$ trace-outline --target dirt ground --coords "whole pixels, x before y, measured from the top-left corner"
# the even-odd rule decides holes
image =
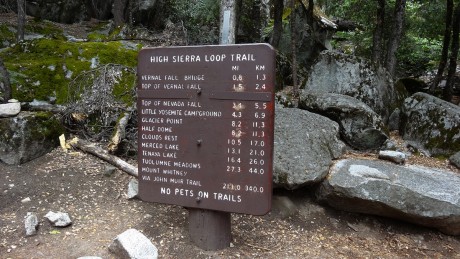
[[[342,212],[315,203],[310,188],[292,192],[275,191],[275,197],[287,196],[295,203],[296,209],[289,213],[283,212],[276,206],[265,216],[232,214],[232,230],[233,240],[229,248],[218,251],[204,251],[191,243],[188,233],[188,213],[186,209],[177,206],[149,203],[138,200],[127,200],[126,193],[130,176],[118,170],[111,176],[103,175],[106,163],[90,155],[78,152],[65,153],[58,148],[49,154],[21,166],[8,166],[0,163],[0,258],[76,258],[82,256],[99,256],[103,258],[114,258],[108,250],[109,243],[119,234],[130,228],[134,228],[144,233],[158,249],[161,258],[405,258],[460,258],[460,237],[448,236],[434,230],[406,223],[378,217]],[[49,211],[68,212],[74,224],[65,228],[52,227],[43,216]],[[40,222],[37,236],[25,237],[24,218],[28,212],[36,212]],[[30,202],[20,202],[26,198],[30,198]]]

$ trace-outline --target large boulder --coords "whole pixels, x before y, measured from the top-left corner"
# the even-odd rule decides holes
[[[362,150],[375,149],[379,149],[388,138],[388,132],[381,120],[381,117],[377,114],[368,106],[355,98],[340,94],[317,92],[303,91],[300,96],[299,107],[327,117],[337,122],[340,127],[340,133],[345,142],[354,148]]]
[[[430,156],[448,156],[460,151],[460,107],[425,93],[420,92],[413,95],[405,100],[401,114],[400,133],[405,141]]]
[[[329,175],[319,188],[317,193],[319,199],[338,209],[343,210],[389,217],[399,219],[421,225],[436,228],[447,234],[460,235],[460,175],[449,171],[444,171],[432,168],[412,166],[399,166],[388,162],[367,160],[349,159],[339,161],[332,167]]]
[[[345,145],[338,138],[338,132],[339,126],[331,120],[325,117],[302,110],[293,108],[284,108],[277,106],[275,119],[274,146],[274,170],[273,177],[275,187],[281,187],[291,190],[307,185],[320,182],[324,179],[333,160],[337,158],[343,154]]]
[[[385,69],[381,67],[377,66],[366,60],[340,53],[329,51],[323,51],[319,57],[317,63],[311,67],[305,89],[311,91],[315,91],[335,93],[351,96],[365,103],[381,116],[385,124],[386,123],[392,110],[398,107],[393,107],[394,92],[393,81]]]
[[[29,112],[22,112],[16,117],[4,118],[0,118],[0,161],[1,161],[7,164],[16,165],[24,163],[39,157],[47,153],[59,144],[58,138],[64,131],[60,121],[55,118],[52,113],[44,112],[39,112],[35,113]]]

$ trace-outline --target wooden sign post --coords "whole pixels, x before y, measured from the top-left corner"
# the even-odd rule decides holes
[[[189,225],[192,240],[200,247],[207,250],[213,250],[227,247],[231,241],[230,226],[230,212],[258,215],[266,214],[271,209],[274,106],[275,53],[268,44],[245,44],[241,45],[150,48],[142,49],[139,55],[138,78],[139,151],[138,155],[139,173],[139,194],[142,200],[178,205],[190,208]]]

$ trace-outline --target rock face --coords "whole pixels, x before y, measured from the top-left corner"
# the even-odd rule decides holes
[[[393,83],[388,73],[383,68],[377,67],[365,60],[339,53],[328,51],[323,51],[319,57],[317,62],[312,68],[308,76],[308,80],[305,86],[305,90],[322,92],[335,93],[352,96],[366,104],[382,117],[383,121],[386,123],[392,110],[398,107],[391,107],[395,96]]]
[[[417,93],[406,99],[402,108],[400,129],[400,133],[407,142],[429,155],[441,155],[448,156],[460,151],[460,107],[430,95],[423,93]]]
[[[386,129],[381,120],[381,117],[377,114],[368,106],[355,98],[340,94],[317,92],[303,91],[300,96],[299,107],[327,117],[337,122],[340,127],[340,134],[346,143],[354,148],[363,150],[372,149],[379,149],[388,138]]]
[[[51,113],[43,112],[34,113],[28,112],[21,112],[17,117],[7,118],[0,118],[0,161],[12,165],[16,165],[21,164],[41,156],[48,152],[58,145],[58,138],[64,131],[64,130],[60,123]]]
[[[319,182],[324,179],[333,160],[343,154],[345,146],[338,138],[338,124],[322,116],[298,109],[281,108],[278,105],[275,112],[274,155],[274,168],[273,177],[275,187],[281,187],[292,190],[302,186]]]
[[[124,232],[116,237],[109,247],[109,251],[113,253],[120,258],[130,258],[134,259],[149,258],[154,259],[158,258],[158,251],[156,247],[151,243],[149,239],[136,229],[129,229]]]
[[[329,177],[322,184],[317,193],[319,199],[338,209],[355,212],[384,216],[399,219],[429,227],[436,228],[447,234],[460,235],[460,176],[452,172],[413,166],[400,166],[381,161],[359,160],[348,159],[337,162],[331,169]]]

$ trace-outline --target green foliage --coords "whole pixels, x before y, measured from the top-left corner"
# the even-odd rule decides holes
[[[171,0],[172,10],[171,19],[175,22],[182,23],[187,32],[190,43],[195,44],[218,43],[219,21],[220,1],[210,0]]]
[[[79,74],[91,68],[91,65],[106,64],[121,64],[130,67],[135,67],[137,63],[137,51],[125,49],[121,43],[117,42],[69,42],[61,40],[51,39],[38,39],[18,44],[0,53],[4,60],[5,65],[10,72],[12,85],[13,97],[21,101],[31,101],[34,99],[43,100],[47,100],[51,98],[56,98],[57,103],[65,103],[68,98],[68,84],[72,80]]]
[[[405,31],[397,54],[399,71],[407,71],[408,74],[417,74],[426,69],[432,68],[436,63],[439,58],[441,52],[443,31],[444,31],[445,1],[435,0],[437,1],[407,1],[406,8]],[[328,3],[326,10],[328,14],[342,19],[356,21],[360,26],[356,31],[350,32],[341,32],[340,39],[350,42],[353,46],[351,53],[369,58],[371,54],[372,44],[372,34],[374,30],[377,6],[376,1],[354,0],[345,0],[343,1],[330,1],[334,3]],[[386,1],[385,27],[384,32],[387,40],[392,30],[391,24],[395,1]],[[350,46],[337,41],[332,44],[336,47]],[[351,52],[346,49],[341,48],[345,52]]]
[[[417,75],[421,72],[431,69],[435,69],[437,65],[437,60],[439,59],[442,48],[442,40],[438,39],[431,39],[423,37],[419,37],[418,35],[408,34],[403,39],[397,53],[397,57],[399,61],[399,68],[403,71],[408,75]]]

